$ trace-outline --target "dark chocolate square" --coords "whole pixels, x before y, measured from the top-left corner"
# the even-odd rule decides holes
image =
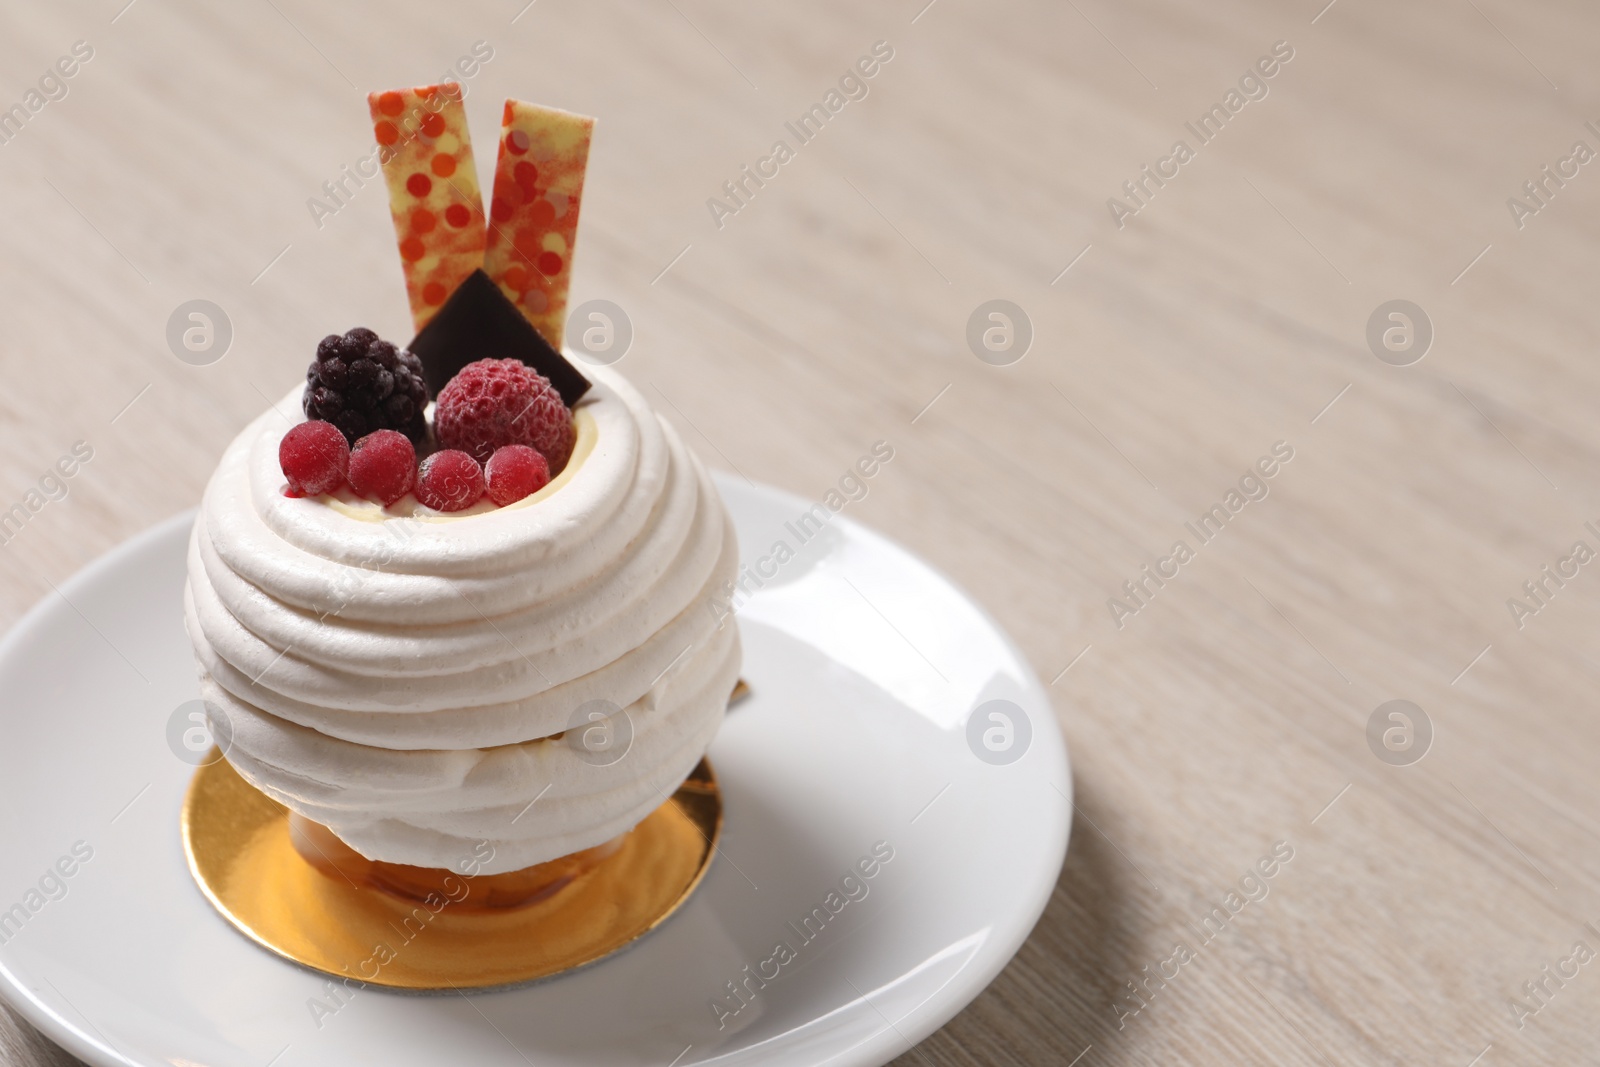
[[[548,378],[570,409],[590,387],[590,382],[544,338],[483,270],[477,270],[464,280],[432,319],[410,343],[409,348],[421,361],[430,395],[435,398],[454,375],[465,365],[481,359],[516,358]]]

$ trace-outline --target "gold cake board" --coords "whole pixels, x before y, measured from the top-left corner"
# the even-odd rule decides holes
[[[510,986],[553,976],[605,958],[660,925],[688,899],[707,872],[721,831],[722,805],[716,776],[704,760],[674,795],[626,836],[619,851],[545,900],[500,912],[453,908],[448,900],[410,901],[322,873],[301,857],[291,842],[288,810],[247,783],[224,758],[199,769],[190,785],[182,811],[182,834],[189,867],[204,894],[234,927],[275,954],[340,981],[417,992],[472,990]]]

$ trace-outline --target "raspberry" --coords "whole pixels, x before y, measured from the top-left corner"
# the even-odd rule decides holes
[[[548,379],[516,359],[483,359],[464,366],[440,391],[435,410],[435,431],[443,447],[465,451],[481,462],[487,462],[498,447],[513,444],[527,445],[545,455],[551,474],[559,473],[571,455],[575,436],[571,414]]]
[[[361,496],[377,500],[387,507],[413,489],[416,479],[417,465],[415,451],[410,440],[403,433],[383,428],[357,440],[349,458],[349,479],[352,489]]]
[[[543,454],[527,446],[514,444],[503,446],[495,451],[486,466],[487,492],[497,505],[504,506],[522,499],[544,487],[550,480],[548,463]]]
[[[471,506],[484,496],[485,481],[482,469],[473,457],[460,450],[444,450],[433,454],[426,458],[421,465],[415,490],[416,496],[426,506],[442,512],[460,511]]]
[[[420,361],[415,355],[381,339],[370,329],[354,328],[342,336],[330,335],[319,342],[316,358],[307,369],[307,383],[301,403],[307,417],[329,421],[342,431],[349,444],[378,429],[395,429],[417,444],[426,438],[425,408],[429,398]]]
[[[350,459],[350,449],[343,435],[330,423],[323,421],[307,421],[292,427],[281,440],[279,450],[280,466],[288,482],[291,496],[314,496],[331,492],[344,483]]]

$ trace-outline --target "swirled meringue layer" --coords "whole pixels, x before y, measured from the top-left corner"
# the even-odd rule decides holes
[[[541,493],[505,508],[439,515],[406,498],[387,509],[352,498],[287,498],[276,456],[282,435],[299,420],[298,389],[251,424],[227,449],[205,493],[191,539],[184,607],[206,701],[230,746],[227,758],[253,784],[373,859],[443,869],[472,856],[486,874],[514,870],[601,843],[634,825],[669,796],[704,753],[720,722],[740,665],[737,629],[720,623],[714,605],[737,570],[737,550],[730,521],[703,466],[624,379],[603,367],[588,369],[595,386],[578,406],[579,446],[566,471]],[[596,719],[625,746],[598,753],[573,743]],[[494,846],[494,860],[481,864],[485,840]]]

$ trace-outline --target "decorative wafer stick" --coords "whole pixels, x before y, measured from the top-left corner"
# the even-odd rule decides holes
[[[449,83],[369,94],[369,104],[378,143],[415,326],[420,331],[465,278],[482,265],[485,245],[484,217],[460,86]]]
[[[490,211],[484,269],[557,352],[562,344],[575,237],[594,118],[508,99],[505,109]]]

